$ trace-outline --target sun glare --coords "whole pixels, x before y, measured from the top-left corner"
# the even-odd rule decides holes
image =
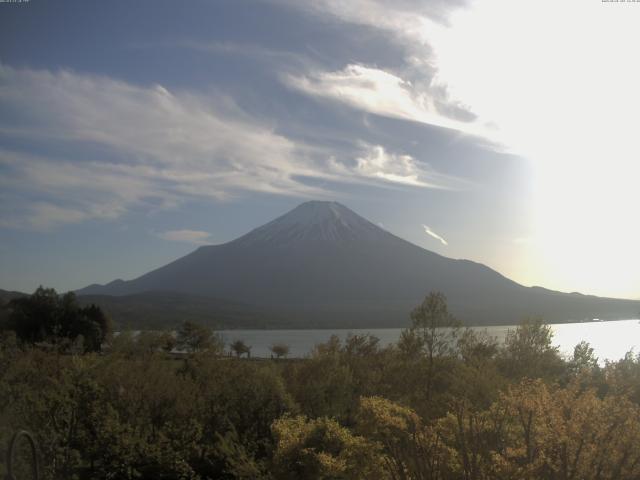
[[[603,295],[638,297],[640,293],[640,224],[638,220],[640,169],[640,138],[638,130],[638,117],[640,110],[640,67],[633,61],[640,39],[640,3],[609,3],[598,0],[528,1],[479,0],[453,16],[449,27],[434,31],[430,41],[437,53],[438,81],[447,86],[452,97],[468,105],[479,117],[480,121],[496,126],[497,139],[507,147],[533,162],[535,169],[535,216],[531,222],[531,237],[526,244],[529,268],[513,275],[522,282]]]

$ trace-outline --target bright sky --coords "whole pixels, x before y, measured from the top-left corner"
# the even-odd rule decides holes
[[[640,166],[640,138],[637,131],[640,108],[640,65],[634,59],[635,46],[640,40],[640,4],[619,4],[580,0],[523,2],[513,1],[481,0],[451,16],[451,28],[445,28],[431,39],[437,54],[438,76],[453,97],[465,102],[481,118],[498,126],[496,136],[504,144],[533,161],[535,166],[532,229],[528,242],[527,265],[522,278],[535,282],[544,277],[546,286],[584,291],[610,292],[633,297],[640,291],[640,225],[638,221]]]
[[[188,6],[165,0],[32,2],[0,5],[0,289],[32,290],[41,283],[64,290],[141,274],[189,252],[199,244],[226,242],[309,199],[335,199],[400,236],[442,255],[479,261],[524,284],[601,295],[640,298],[640,224],[637,220],[640,146],[636,132],[640,107],[640,70],[635,60],[640,39],[640,2],[603,2],[599,0],[429,0],[333,0],[192,1]]]

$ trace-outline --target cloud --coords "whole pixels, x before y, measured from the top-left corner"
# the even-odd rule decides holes
[[[163,232],[157,234],[158,237],[165,240],[179,242],[188,243],[198,245],[205,245],[210,243],[210,233],[203,231],[185,229],[183,230],[171,230]]]
[[[81,75],[66,71],[57,72],[17,70],[2,65],[0,75],[4,87],[0,95],[0,101],[6,107],[31,113],[22,124],[26,126],[9,129],[5,119],[1,131],[36,139],[92,143],[111,149],[126,161],[127,165],[146,177],[152,176],[174,184],[175,188],[221,199],[236,188],[251,188],[258,191],[287,192],[301,192],[307,189],[291,178],[293,174],[306,172],[304,161],[295,161],[304,155],[292,141],[274,132],[274,127],[245,115],[229,98],[215,94],[199,95],[186,92],[170,92],[160,85],[141,87],[104,77]],[[124,162],[105,162],[116,166]]]
[[[457,104],[444,102],[431,91],[417,88],[412,83],[384,70],[356,64],[349,64],[343,70],[331,72],[316,71],[301,75],[288,75],[284,77],[285,83],[291,87],[312,96],[329,98],[366,112],[389,117],[413,121],[450,129],[488,139],[492,138],[495,134],[489,127],[473,121],[475,118],[471,112],[466,111]]]
[[[0,225],[6,227],[44,229],[93,219],[106,220],[117,218],[133,210],[150,211],[179,207],[191,199],[227,200],[248,191],[309,198],[328,198],[336,196],[323,181],[322,187],[311,185],[308,179],[372,184],[391,183],[429,187],[438,184],[437,175],[409,157],[390,155],[379,149],[377,155],[344,152],[291,139],[278,133],[271,121],[248,115],[229,98],[215,92],[201,93],[168,90],[160,85],[140,86],[102,76],[86,75],[63,70],[54,72],[44,70],[16,69],[0,64],[0,108],[13,114],[0,117],[0,135],[22,144],[34,145],[33,153],[0,148],[0,186],[3,190],[3,201],[0,207]],[[362,151],[361,143],[355,140],[355,152]]]
[[[169,47],[177,47],[217,55],[243,56],[248,57],[256,61],[273,63],[274,62],[283,62],[290,64],[306,65],[310,62],[306,56],[288,51],[267,48],[262,45],[251,43],[239,43],[227,41],[222,42],[214,41],[205,42],[190,40],[183,40],[181,41],[173,41],[162,43],[155,42],[147,44],[140,44],[139,47],[144,48]]]
[[[346,66],[343,70],[334,72],[313,72],[303,76],[289,76],[285,79],[289,85],[308,94],[335,99],[357,108],[376,114],[420,121],[425,121],[429,115],[429,101],[428,97],[412,98],[411,85],[395,75],[378,69],[353,64]]]
[[[344,22],[381,29],[402,37],[413,42],[425,43],[429,29],[434,28],[441,24],[447,24],[449,15],[457,9],[467,4],[468,0],[431,0],[427,2],[419,0],[351,0],[347,2],[340,0],[318,0],[311,2],[300,2],[296,0],[276,0],[276,3],[282,3],[294,8],[303,10],[315,15],[330,16]]]
[[[358,0],[351,2],[342,2],[335,0],[321,0],[317,2],[291,2],[284,0],[287,5],[343,22],[372,28],[388,36],[404,50],[404,57],[401,62],[395,61],[392,66],[367,65],[351,61],[340,70],[307,69],[304,73],[284,75],[282,80],[289,86],[309,95],[324,98],[329,98],[360,110],[378,115],[413,121],[453,130],[472,136],[496,149],[503,149],[502,140],[493,124],[480,118],[469,106],[453,96],[448,85],[439,74],[440,59],[435,52],[433,44],[440,44],[440,39],[446,35],[449,16],[465,5],[467,1],[449,2],[421,2],[413,1],[391,2],[376,0]]]
[[[115,218],[134,208],[170,208],[193,196],[222,200],[246,190],[288,195],[322,197],[328,193],[297,180],[298,175],[322,175],[322,168],[304,152],[306,147],[277,134],[272,126],[249,117],[228,98],[218,95],[197,95],[186,92],[173,93],[160,86],[141,87],[104,77],[82,75],[66,71],[19,70],[0,65],[0,106],[16,115],[0,118],[0,135],[45,146],[53,153],[64,146],[65,156],[50,153],[47,157],[0,149],[0,183],[13,201],[0,207],[0,225],[24,228],[49,228],[61,223],[75,223],[89,219]]]
[[[387,182],[417,187],[424,187],[442,189],[452,189],[462,186],[463,181],[458,179],[440,174],[432,170],[429,165],[421,163],[410,155],[390,153],[383,146],[363,144],[363,151],[356,159],[356,163],[353,172],[357,175],[369,178],[377,179]]]
[[[354,183],[376,184],[389,187],[415,187],[448,190],[463,190],[469,188],[473,183],[458,177],[443,174],[434,170],[428,163],[419,161],[410,155],[391,152],[381,145],[372,145],[359,140],[356,151],[352,154],[353,158],[340,161],[334,157],[330,157],[329,162],[330,171],[338,181]]]
[[[424,225],[422,225],[426,234],[434,238],[439,241],[444,245],[447,246],[448,242],[442,237],[436,233],[429,227],[428,226],[423,224]]]
[[[181,200],[173,185],[155,181],[152,174],[138,166],[85,160],[73,161],[8,151],[0,149],[0,187],[6,192],[0,204],[0,226],[46,230],[62,224],[77,223],[92,219],[109,220],[118,218],[132,208],[143,208],[148,211],[177,207]]]

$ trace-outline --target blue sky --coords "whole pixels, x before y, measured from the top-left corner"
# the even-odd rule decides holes
[[[401,237],[446,256],[477,260],[524,284],[618,296],[640,296],[638,274],[609,276],[638,258],[629,245],[616,262],[604,261],[587,278],[581,270],[589,251],[611,252],[598,235],[585,249],[556,248],[558,238],[581,238],[593,220],[574,212],[586,203],[562,205],[575,165],[562,157],[556,162],[540,147],[556,137],[548,111],[538,111],[538,105],[568,97],[536,76],[540,69],[559,68],[529,59],[518,68],[501,40],[526,20],[501,2],[386,1],[372,0],[299,2],[292,0],[254,1],[33,1],[0,6],[0,288],[31,291],[41,283],[63,291],[117,278],[130,279],[187,253],[200,244],[226,242],[310,199],[335,199]],[[551,47],[538,39],[533,28],[515,36],[523,57]],[[614,212],[628,214],[630,197],[622,196],[596,212],[604,223]],[[630,246],[639,230],[618,223],[605,229],[624,228]],[[504,24],[493,9],[506,9],[514,24]],[[570,126],[573,109],[558,110]],[[571,54],[582,55],[580,44],[566,46]],[[639,173],[622,168],[615,180]],[[568,209],[574,226],[556,212]]]

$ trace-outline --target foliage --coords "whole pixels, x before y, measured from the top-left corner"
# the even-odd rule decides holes
[[[278,358],[286,357],[289,353],[291,348],[287,345],[283,343],[275,343],[277,344],[273,344],[270,348],[271,352]]]
[[[128,347],[141,354],[152,355],[161,352],[170,353],[175,348],[179,346],[186,351],[199,351],[206,347],[207,336],[211,335],[208,331],[204,332],[202,339],[194,338],[196,339],[186,338],[189,335],[184,333],[182,338],[174,336],[173,332],[159,331],[141,331],[135,338],[118,336],[122,338],[121,342],[125,342],[130,339],[134,343]]]
[[[415,308],[411,314],[412,325],[411,330],[418,338],[427,357],[432,358],[453,352],[455,346],[454,341],[457,336],[460,323],[449,313],[445,295],[439,292],[431,292],[419,306]]]
[[[293,397],[301,407],[303,412],[312,417],[326,416],[340,418],[348,415],[353,408],[357,400],[353,385],[353,374],[350,368],[341,361],[340,356],[326,353],[317,355],[305,362],[298,362],[290,366],[284,374]]]
[[[176,345],[180,350],[192,353],[207,352],[218,354],[222,353],[224,346],[221,338],[211,329],[207,327],[191,321],[184,321],[181,325],[178,331]]]
[[[274,469],[279,479],[291,479],[309,478],[318,479],[354,479],[385,478],[379,456],[375,455],[375,450],[365,438],[354,434],[334,420],[326,417],[310,419],[304,416],[286,416],[273,422],[273,430],[276,441],[276,449],[274,455]]]
[[[447,459],[449,455],[448,448],[442,442],[436,430],[432,427],[424,425],[420,417],[411,409],[394,403],[381,397],[363,397],[360,401],[360,409],[357,419],[357,429],[363,436],[376,443],[381,452],[380,456],[385,470],[391,478],[410,478],[415,480],[438,478],[440,473],[446,469]]]
[[[501,351],[500,362],[502,370],[507,376],[515,379],[520,378],[543,378],[548,379],[558,375],[562,371],[563,365],[557,348],[552,345],[553,335],[550,326],[543,323],[541,319],[527,319],[515,330],[509,331],[506,337],[504,347]]]
[[[246,354],[250,358],[251,347],[246,344],[243,340],[238,339],[233,342],[230,345],[231,350],[235,353],[238,358]]]
[[[220,345],[212,331],[194,324],[183,324],[177,338],[170,332],[121,333],[110,340],[108,350],[99,354],[77,350],[80,337],[65,318],[80,318],[72,296],[60,297],[42,288],[32,301],[14,305],[11,314],[26,321],[21,331],[4,330],[0,335],[0,442],[6,443],[12,431],[25,428],[37,435],[45,479],[284,479],[288,478],[478,480],[628,480],[640,477],[640,356],[629,353],[624,359],[599,365],[589,344],[578,344],[571,358],[563,360],[554,346],[550,328],[538,321],[524,323],[501,345],[486,335],[457,329],[440,295],[432,295],[413,314],[414,323],[397,344],[383,348],[372,335],[350,335],[344,342],[334,336],[304,359],[245,359],[220,356]],[[84,315],[100,325],[96,312]],[[189,353],[175,353],[179,344]],[[44,340],[58,348],[43,348]],[[32,323],[36,311],[41,320]]]
[[[73,292],[69,292],[61,296],[53,289],[39,287],[31,296],[15,298],[10,301],[8,305],[9,314],[6,323],[6,328],[14,332],[20,341],[29,344],[40,342],[45,342],[62,347],[69,347],[75,342],[82,345],[84,351],[89,352],[100,351],[102,345],[108,338],[111,332],[111,322],[101,309],[95,305],[80,307]]]
[[[428,402],[431,398],[436,370],[436,358],[452,354],[455,349],[455,345],[460,323],[449,313],[445,295],[439,292],[430,292],[419,306],[415,308],[411,314],[412,325],[410,331],[404,336],[407,344],[419,344],[423,353],[426,358],[427,366],[425,378],[425,394]]]

